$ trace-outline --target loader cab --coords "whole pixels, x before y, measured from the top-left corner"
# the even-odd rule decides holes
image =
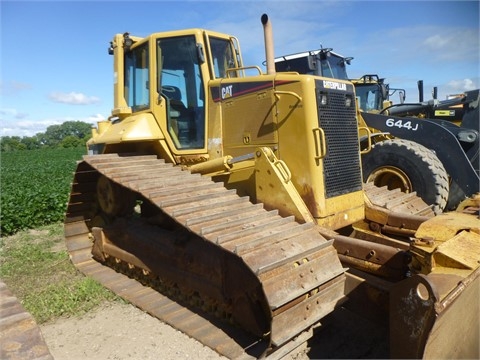
[[[381,87],[377,84],[372,84],[364,83],[366,84],[359,83],[355,83],[356,96],[358,100],[359,106],[363,111],[378,111],[382,110],[383,102],[385,99],[382,94]]]
[[[396,88],[392,88],[386,83],[384,78],[379,78],[378,75],[365,75],[358,79],[350,79],[355,86],[356,96],[358,100],[360,108],[364,111],[371,112],[380,112],[386,107],[393,105],[393,98],[397,93],[399,100],[398,104],[403,104],[405,100],[406,92],[404,89]]]
[[[388,101],[390,96],[388,84],[385,84],[383,78],[379,78],[378,75],[365,75],[360,78],[351,80],[355,87],[356,97],[357,97],[360,109],[367,112],[377,112],[382,110],[384,105],[384,101]]]
[[[332,51],[332,48],[323,48],[318,50],[301,53],[279,57],[275,59],[275,67],[277,72],[288,72],[293,71],[302,74],[316,75],[324,77],[348,80],[346,65],[351,64],[352,57],[344,57]]]

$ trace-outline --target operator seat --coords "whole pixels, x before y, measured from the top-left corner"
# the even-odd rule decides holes
[[[175,110],[181,112],[182,110],[186,110],[186,108],[182,101],[182,95],[180,90],[178,87],[174,86],[167,85],[162,87],[162,94],[168,99],[170,104],[174,111]],[[178,117],[179,115],[175,116],[173,117]],[[172,111],[172,109],[169,110]]]
[[[170,123],[173,132],[179,143],[179,147],[183,148],[189,146],[190,137],[192,130],[192,115],[191,113],[182,101],[182,95],[179,87],[167,85],[168,86],[162,86],[162,93],[168,100],[168,104]]]

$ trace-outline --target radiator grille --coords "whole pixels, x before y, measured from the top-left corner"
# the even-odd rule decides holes
[[[323,161],[323,167],[325,182],[325,197],[329,198],[356,191],[362,189],[362,182],[358,138],[358,130],[357,126],[355,104],[349,107],[345,106],[346,97],[355,98],[353,92],[339,91],[324,88],[318,83],[317,90],[318,121],[320,127],[324,130],[327,144],[327,154]],[[320,105],[320,96],[327,95],[328,100],[326,105]]]

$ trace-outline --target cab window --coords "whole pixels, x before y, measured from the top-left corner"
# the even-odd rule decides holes
[[[197,44],[193,35],[168,38],[157,39],[157,56],[161,57],[158,61],[161,65],[158,76],[162,96],[167,103],[167,126],[170,137],[178,149],[197,149],[204,148],[205,142],[205,121],[204,88],[203,79],[198,57]]]
[[[236,67],[234,55],[232,49],[231,43],[229,40],[210,37],[210,45],[212,54],[214,70],[216,78],[223,78],[227,77],[227,69]],[[235,76],[235,72],[230,72],[229,75],[231,77]]]
[[[149,91],[150,91],[148,82],[149,76],[149,60],[147,44],[145,44],[126,53],[125,56],[125,91],[126,101],[129,107],[131,107],[133,112],[150,108],[149,107],[149,98],[150,100]]]

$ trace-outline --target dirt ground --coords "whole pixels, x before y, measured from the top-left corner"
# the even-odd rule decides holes
[[[153,360],[162,359],[225,359],[209,348],[131,305],[119,303],[109,303],[79,318],[67,318],[59,319],[53,323],[41,325],[41,331],[52,355],[57,360],[67,360],[86,359],[95,360],[114,359],[118,360],[125,359]]]
[[[41,325],[41,331],[52,355],[55,360],[78,360],[82,359],[96,360],[113,359],[117,360],[130,359],[148,360],[159,359],[171,360],[184,359],[226,359],[211,349],[131,305],[116,302],[107,304],[79,318],[62,318],[52,323]],[[308,343],[308,352],[292,357],[298,360],[303,359],[329,359],[334,358],[349,359],[353,358],[374,359],[384,359],[388,357],[388,347],[385,336],[385,329],[369,325],[365,321],[346,309],[342,309],[328,316],[326,320],[328,326],[324,328],[320,326]]]
[[[132,305],[119,302],[109,302],[96,309],[80,317],[60,318],[51,323],[41,324],[40,329],[51,354],[55,360],[99,360],[114,359],[118,360],[183,359],[226,359],[211,349]],[[347,310],[342,308],[322,320],[323,325],[314,330],[313,337],[309,340],[306,353],[295,355],[296,359],[362,358],[379,359],[388,357],[388,347],[385,329],[367,325],[364,319]],[[65,243],[59,242],[59,246],[63,249]]]

